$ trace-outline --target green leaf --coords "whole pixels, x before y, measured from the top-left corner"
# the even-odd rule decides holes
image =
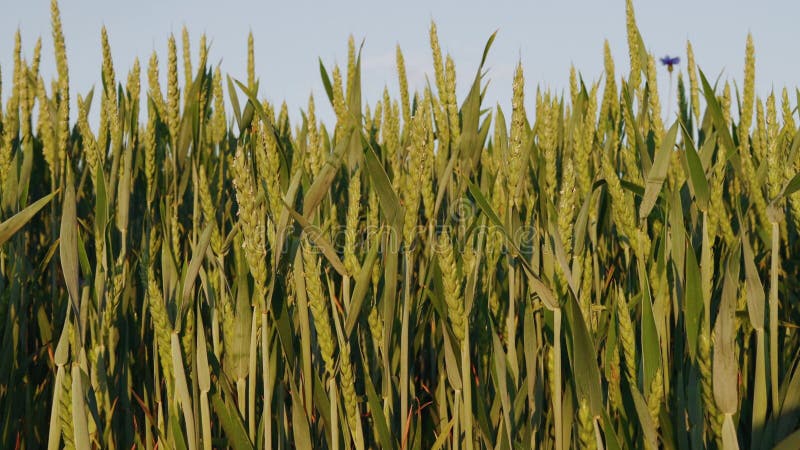
[[[794,450],[800,448],[800,428],[779,442],[772,450]]]
[[[83,390],[83,375],[79,364],[73,364],[71,369],[72,387],[72,414],[73,436],[76,449],[90,449],[90,438],[88,428],[87,415],[85,405],[86,400]]]
[[[1,246],[12,237],[15,233],[32,219],[43,207],[47,205],[50,201],[59,191],[56,191],[38,200],[10,218],[0,224],[0,246]]]
[[[72,314],[71,316],[67,310],[61,334],[54,353],[54,363],[58,366],[64,366],[68,363],[70,342],[70,337],[68,332],[68,328],[72,321]]]
[[[391,181],[389,179],[373,148],[370,146],[365,149],[365,159],[366,167],[371,183],[377,194],[381,206],[380,210],[389,225],[397,230],[402,222],[403,212],[399,199],[392,187]]]
[[[479,154],[482,147],[482,143],[479,139],[479,129],[481,94],[481,82],[483,67],[490,48],[496,36],[497,30],[490,37],[486,43],[481,61],[469,92],[461,108],[461,115],[462,121],[460,141],[458,145],[458,154],[465,160],[479,161],[474,155]]]
[[[616,428],[610,418],[607,412],[604,409],[601,414],[603,421],[603,426],[604,436],[606,440],[605,443],[606,449],[611,450],[621,450],[620,444],[616,434]]]
[[[110,207],[109,200],[107,196],[107,187],[103,170],[99,166],[96,171],[95,198],[95,231],[104,238],[109,218],[109,213]],[[98,265],[102,265],[104,263],[98,263]]]
[[[384,263],[384,287],[382,303],[383,307],[384,332],[383,345],[383,349],[389,349],[391,344],[391,338],[393,334],[395,312],[397,305],[397,290],[398,278],[399,256],[399,243],[397,238],[398,234],[394,234],[394,240],[389,234],[391,233],[385,233],[383,240],[383,246],[385,250]]]
[[[766,424],[768,402],[767,395],[767,389],[768,383],[766,373],[765,336],[764,330],[756,330],[756,353],[754,363],[755,367],[752,385],[753,387],[752,399],[751,422],[751,435],[754,442],[762,442],[764,429]]]
[[[573,373],[573,378],[577,394],[581,397],[587,398],[593,415],[600,415],[604,409],[600,370],[598,366],[596,348],[584,319],[580,308],[574,296],[568,295],[565,306],[567,323],[571,334],[572,342],[571,364]]]
[[[345,338],[348,339],[355,326],[366,296],[371,281],[372,269],[378,256],[378,251],[380,246],[381,232],[376,237],[362,266],[357,278],[351,299],[350,308],[345,323]]]
[[[690,248],[685,251],[685,274],[686,284],[684,298],[684,321],[686,329],[686,335],[690,358],[694,361],[697,356],[697,346],[704,309],[704,305],[702,289],[700,269],[693,249]]]
[[[763,330],[765,319],[764,312],[766,300],[765,292],[755,262],[753,251],[746,233],[743,233],[741,238],[743,253],[746,282],[747,296],[747,309],[751,324],[755,330]]]
[[[642,309],[641,322],[641,335],[642,357],[644,381],[644,386],[650,386],[661,363],[661,359],[660,342],[653,311],[652,298],[647,272],[644,266],[644,262],[639,260],[639,275],[642,286],[642,292],[641,305]]]
[[[228,91],[235,119],[239,128],[240,134],[242,131],[242,118],[240,105],[237,93],[231,77],[227,76]]]
[[[378,437],[382,448],[387,449],[397,448],[396,444],[392,439],[380,401],[370,376],[365,376],[363,378],[368,401],[368,405],[373,421],[378,433]]]
[[[696,200],[701,211],[706,211],[710,195],[708,182],[705,173],[701,160],[696,150],[690,134],[686,128],[681,123],[681,127],[684,138],[684,147],[688,173],[687,172],[688,179]]]
[[[197,346],[196,344],[197,358],[198,386],[201,392],[205,393],[209,392],[211,387],[210,372],[210,368],[208,360],[208,352],[205,334],[205,329],[202,317],[202,314],[196,314],[197,320],[196,328],[197,330]]]
[[[249,439],[244,423],[241,417],[235,407],[229,407],[222,399],[219,391],[215,391],[212,395],[212,404],[217,416],[228,439],[228,444],[235,450],[253,450],[253,446]]]
[[[637,414],[645,442],[646,443],[645,448],[658,449],[658,433],[649,412],[648,407],[641,393],[635,386],[629,385],[631,396],[634,402],[635,410]]]
[[[177,409],[170,409],[169,420],[167,427],[168,438],[171,435],[171,439],[167,441],[173,445],[175,450],[188,450],[186,442],[180,422],[180,418]]]
[[[281,208],[276,228],[275,249],[283,249],[287,235],[287,229],[290,218],[290,214],[287,208]],[[282,200],[284,204],[294,204],[298,190],[299,189],[303,173],[303,170],[296,170],[289,183],[288,188]],[[280,266],[281,259],[284,255],[284,251],[276,251],[271,269],[272,280],[276,279],[277,272]],[[274,281],[270,284],[274,287]]]
[[[291,388],[291,395],[292,403],[291,407],[292,411],[292,429],[295,446],[298,449],[309,449],[313,448],[311,438],[309,427],[308,418],[302,404],[302,398],[296,385],[293,378],[290,375],[289,380]]]
[[[431,298],[436,301],[436,309],[439,313],[442,321],[441,325],[443,330],[448,330],[448,332],[443,334],[443,339],[444,367],[448,381],[451,387],[456,390],[463,390],[462,381],[460,375],[459,359],[456,354],[456,350],[459,346],[458,341],[453,337],[448,324],[447,314],[444,308],[443,301],[440,295],[433,295],[432,293]],[[441,283],[437,283],[437,291],[441,291]]]
[[[686,228],[684,217],[683,205],[680,190],[673,190],[671,197],[671,203],[669,206],[669,216],[668,216],[670,231],[670,257],[675,266],[675,274],[677,278],[676,282],[683,285],[685,281],[685,273],[687,245],[686,244],[687,238],[685,230]]]
[[[293,275],[297,306],[295,314],[296,324],[299,324],[301,356],[301,371],[303,379],[308,380],[312,380],[311,331],[308,303],[306,292],[303,262],[302,251],[296,251],[294,258],[294,266]],[[306,404],[311,404],[312,389],[304,386]]]
[[[343,157],[349,148],[353,139],[359,139],[359,130],[355,128],[349,133],[349,137],[341,139],[337,144],[333,152],[329,155],[327,160],[306,192],[303,201],[303,216],[307,218],[311,217],[312,213],[329,192],[330,187],[336,175]]]
[[[639,214],[640,219],[644,219],[648,217],[650,212],[654,206],[660,193],[667,174],[676,139],[678,127],[678,122],[675,122],[668,132],[656,154],[654,162],[647,175],[645,186],[645,191],[640,205]]]
[[[171,335],[171,351],[173,366],[173,372],[175,376],[175,392],[177,396],[177,401],[181,408],[183,414],[190,449],[195,449],[195,428],[194,413],[192,407],[192,400],[185,372],[179,337],[177,332],[173,331]]]
[[[332,84],[329,77],[326,69],[325,68],[321,58],[319,58],[319,65],[320,73],[325,91],[329,100],[333,107],[333,97]]]
[[[508,372],[506,362],[506,354],[493,326],[491,332],[492,336],[493,350],[491,353],[494,363],[494,367],[496,374],[496,391],[500,398],[501,402],[501,406],[507,439],[512,443],[513,426],[511,422],[511,401],[507,384],[508,376]]]
[[[483,50],[482,58],[480,63],[480,67],[482,67],[485,63],[488,53],[493,42],[494,41],[499,30],[496,30],[490,37],[485,45],[484,52]]]
[[[184,280],[182,292],[182,299],[184,303],[188,302],[190,300],[195,281],[200,270],[202,262],[205,258],[207,249],[209,245],[212,234],[213,224],[209,223],[206,227],[201,236],[198,245],[193,250],[192,258],[188,267]]]
[[[133,166],[133,152],[132,145],[128,145],[123,149],[122,162],[122,176],[118,183],[117,194],[117,209],[116,224],[119,231],[128,230],[130,207],[131,181]],[[127,246],[127,243],[122,244]]]
[[[342,276],[348,276],[347,270],[339,258],[332,244],[325,237],[319,228],[308,222],[305,217],[294,210],[284,203],[290,214],[300,225],[311,240],[320,250],[335,270]]]
[[[249,98],[246,104],[242,113],[241,128],[240,132],[244,134],[244,130],[249,128],[252,124],[255,113],[255,109],[254,105],[259,108],[262,104],[258,101],[254,101]],[[257,90],[257,86],[253,91],[255,93]]]
[[[445,425],[440,431],[438,436],[431,448],[431,450],[438,450],[444,447],[445,444],[450,437],[450,433],[455,423],[459,418],[458,416],[453,416]]]
[[[729,160],[736,152],[736,147],[733,140],[724,118],[722,110],[713,88],[711,87],[702,71],[698,69],[703,89],[703,93],[707,104],[707,110],[711,115],[716,131],[725,150],[725,161]]]
[[[716,132],[712,130],[705,136],[705,140],[703,144],[697,151],[699,157],[704,168],[710,168],[712,165],[712,158],[716,152],[717,146],[717,139]]]
[[[469,184],[469,191],[479,207],[487,216],[502,234],[506,239],[505,243],[520,263],[530,277],[536,278],[532,269],[529,263],[524,257],[508,230],[496,214],[478,186],[471,182]]]
[[[529,273],[528,281],[532,289],[539,297],[548,309],[552,310],[560,308],[560,304],[552,290],[545,285],[542,281]]]
[[[788,182],[781,193],[777,198],[785,198],[791,195],[800,189],[800,173],[798,173]]]
[[[234,81],[249,99],[248,107],[252,106],[266,128],[268,133],[272,134],[276,140],[278,152],[281,158],[281,163],[279,168],[280,174],[280,179],[284,180],[289,178],[289,172],[290,162],[283,145],[283,141],[275,129],[272,117],[268,115],[257,97],[258,84],[252,89],[250,89],[238,80]],[[247,127],[252,117],[248,117],[248,113],[252,114],[246,107],[243,119]]]
[[[586,238],[590,206],[592,205],[592,201],[594,194],[594,189],[592,189],[586,196],[583,201],[583,204],[576,218],[574,227],[573,240],[574,245],[573,252],[574,255],[579,255],[583,254]]]
[[[780,438],[787,435],[797,423],[800,413],[800,365],[795,364],[792,376],[784,379],[785,386],[782,386],[782,391],[784,395],[781,402],[781,412],[778,421],[778,426],[776,438]]]
[[[736,320],[735,316],[737,299],[737,292],[739,259],[734,255],[729,259],[723,282],[723,289],[716,321],[714,325],[713,380],[713,391],[715,400],[721,412],[727,415],[735,414],[738,408],[738,366],[736,356]]]
[[[68,165],[66,187],[63,202],[60,235],[60,253],[61,265],[64,279],[75,314],[75,317],[79,317],[78,311],[80,301],[79,296],[78,237],[75,191],[73,176],[71,168]]]
[[[51,425],[48,434],[48,450],[58,450],[61,436],[61,427],[53,424],[57,424],[59,419],[59,412],[61,405],[60,397],[67,392],[62,387],[65,374],[65,369],[62,364],[58,364],[54,382],[53,397],[51,408],[50,423]],[[65,340],[63,335],[61,340]]]

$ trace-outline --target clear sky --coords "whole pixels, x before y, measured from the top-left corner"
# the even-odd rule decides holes
[[[327,123],[334,116],[324,94],[318,68],[318,57],[330,68],[335,62],[346,66],[348,34],[353,34],[358,43],[363,39],[363,96],[371,104],[378,100],[384,86],[397,93],[394,57],[396,43],[404,50],[411,88],[424,88],[426,75],[434,80],[427,32],[432,18],[437,23],[442,50],[451,54],[456,64],[459,102],[463,99],[476,70],[485,42],[494,30],[499,30],[487,62],[491,83],[484,107],[499,103],[506,111],[510,106],[512,70],[521,59],[526,77],[526,102],[531,110],[537,84],[563,92],[568,89],[569,66],[573,63],[587,81],[599,80],[603,72],[603,40],[609,39],[619,78],[628,71],[624,0],[502,1],[321,1],[171,0],[61,0],[60,5],[67,46],[72,93],[83,93],[99,83],[101,66],[100,31],[104,24],[108,29],[118,81],[124,79],[136,56],[145,67],[151,51],[158,50],[164,76],[167,38],[173,32],[179,40],[182,27],[187,25],[195,50],[193,64],[197,64],[196,45],[203,32],[211,44],[210,61],[235,78],[246,79],[246,43],[249,30],[254,33],[257,77],[261,80],[260,95],[276,103],[286,99],[293,117],[306,105],[309,93],[314,92],[319,113]],[[759,96],[789,86],[794,101],[794,88],[800,85],[800,60],[795,55],[800,29],[795,22],[800,15],[800,1],[682,0],[646,1],[634,1],[638,25],[648,50],[658,57],[668,54],[682,57],[680,70],[684,70],[686,41],[691,39],[698,65],[712,81],[718,76],[741,83],[746,34],[752,32],[756,47],[756,83]],[[23,52],[30,61],[37,36],[43,38],[42,71],[47,81],[55,75],[48,0],[4,1],[0,23],[0,68],[3,80],[3,98],[7,100],[10,87],[14,31],[22,30]],[[666,99],[669,80],[665,69],[659,67],[662,104]]]

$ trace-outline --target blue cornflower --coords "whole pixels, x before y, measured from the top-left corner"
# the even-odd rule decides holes
[[[671,57],[668,55],[660,59],[660,62],[664,65],[666,65],[669,72],[671,73],[673,70],[673,66],[679,63],[681,58],[677,57]]]

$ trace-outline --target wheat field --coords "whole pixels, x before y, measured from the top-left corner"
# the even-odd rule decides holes
[[[56,79],[46,81],[40,72],[41,39],[32,47],[16,33],[13,67],[1,68],[11,95],[0,103],[0,447],[11,449],[392,449],[599,449],[800,448],[800,196],[800,136],[797,107],[800,91],[783,89],[760,99],[754,92],[755,47],[751,37],[743,44],[745,70],[740,82],[707,79],[686,43],[686,65],[678,67],[676,98],[659,96],[656,57],[647,51],[630,0],[626,2],[629,74],[619,78],[606,41],[604,75],[592,82],[571,68],[568,93],[525,84],[523,66],[515,68],[511,112],[482,104],[490,75],[483,66],[495,37],[490,35],[473,79],[457,80],[469,93],[457,99],[454,61],[442,52],[434,22],[429,30],[434,72],[422,92],[409,92],[402,50],[397,47],[397,99],[388,94],[370,105],[361,98],[361,55],[351,37],[346,68],[319,66],[325,96],[308,100],[298,121],[290,121],[289,106],[264,101],[249,36],[247,74],[228,74],[210,63],[205,35],[193,49],[187,31],[168,40],[168,53],[132,63],[126,75],[113,60],[106,30],[102,29],[103,76],[93,92],[70,92],[69,67],[58,5],[51,2]],[[336,123],[321,124],[315,111],[331,107]],[[525,111],[525,96],[535,96],[535,109]]]

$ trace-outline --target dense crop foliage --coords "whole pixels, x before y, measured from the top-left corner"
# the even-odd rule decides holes
[[[630,75],[618,80],[607,44],[603,82],[588,84],[572,70],[568,96],[537,89],[535,111],[525,111],[523,68],[515,70],[512,110],[484,109],[481,101],[488,80],[479,66],[466,99],[456,99],[454,62],[442,54],[434,25],[430,35],[435,72],[424,92],[409,93],[401,50],[397,55],[400,98],[364,105],[360,90],[360,58],[351,39],[347,68],[319,68],[337,123],[318,124],[312,97],[299,123],[290,123],[287,108],[261,101],[250,39],[247,79],[240,82],[209,65],[204,38],[196,60],[184,30],[182,55],[173,37],[164,62],[154,54],[144,69],[136,61],[125,80],[115,70],[104,29],[102,82],[93,93],[72,93],[57,4],[52,2],[52,25],[58,76],[49,84],[39,75],[40,43],[27,62],[17,33],[10,91],[0,121],[0,448],[130,449],[293,448],[753,448],[800,448],[800,302],[800,199],[790,195],[800,188],[800,136],[790,92],[754,97],[754,43],[746,41],[743,90],[709,83],[687,47],[688,64],[677,73],[677,100],[658,97],[655,58],[647,52],[627,1]],[[677,102],[677,114],[664,118],[661,102]],[[99,108],[99,126],[89,125],[90,108]],[[159,71],[166,71],[167,85],[159,85]]]

